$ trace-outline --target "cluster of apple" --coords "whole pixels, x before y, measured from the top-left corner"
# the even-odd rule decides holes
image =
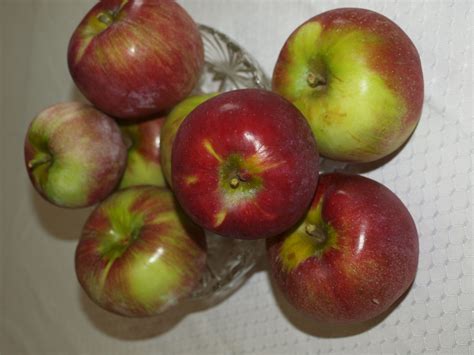
[[[75,102],[57,104],[41,112],[30,124],[25,141],[25,160],[30,179],[40,195],[57,206],[74,208],[97,205],[85,224],[75,254],[77,279],[92,300],[106,309],[122,315],[135,316],[158,314],[195,290],[206,267],[205,230],[228,238],[249,239],[266,238],[268,260],[274,279],[292,305],[319,320],[342,322],[364,321],[385,311],[408,289],[416,273],[418,258],[417,230],[408,210],[393,192],[376,181],[360,176],[340,173],[319,174],[319,156],[347,162],[371,162],[386,156],[400,147],[412,133],[420,117],[423,99],[423,80],[419,56],[409,37],[394,23],[378,13],[361,9],[338,9],[315,16],[297,28],[286,41],[277,60],[272,79],[272,90],[246,89],[190,97],[204,65],[203,46],[198,27],[186,11],[173,0],[102,0],[90,10],[73,34],[68,51],[68,62],[73,81],[93,106]]]

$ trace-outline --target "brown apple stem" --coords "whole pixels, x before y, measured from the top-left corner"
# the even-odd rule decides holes
[[[47,154],[42,154],[42,155],[29,161],[27,165],[28,165],[28,168],[33,169],[38,166],[40,165],[48,162],[51,161],[51,156]]]
[[[316,240],[318,244],[321,244],[325,242],[327,238],[326,234],[319,228],[316,225],[309,223],[305,225],[305,232],[310,236]]]
[[[309,72],[307,76],[307,82],[309,86],[316,89],[317,90],[322,90],[326,88],[326,84],[327,84],[326,80],[323,76],[318,73]]]

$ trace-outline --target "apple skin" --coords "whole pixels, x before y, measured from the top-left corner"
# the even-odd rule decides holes
[[[173,190],[179,202],[187,213],[198,225],[221,236],[242,239],[257,239],[278,235],[293,225],[303,216],[311,201],[317,184],[319,161],[316,142],[305,119],[293,105],[277,94],[262,89],[240,89],[220,94],[202,103],[189,114],[178,130],[172,149],[172,176]]]
[[[291,34],[282,48],[274,68],[271,88],[297,106],[307,119],[317,140],[321,155],[335,160],[351,162],[368,162],[378,160],[397,150],[408,138],[414,130],[421,116],[424,93],[422,68],[417,50],[410,39],[399,26],[381,14],[368,10],[356,8],[341,8],[322,13],[306,21]]]
[[[206,266],[206,248],[204,231],[195,225],[179,210],[171,192],[167,189],[154,186],[137,186],[117,191],[97,206],[86,222],[75,255],[75,271],[80,284],[91,299],[106,310],[125,316],[138,317],[155,315],[167,309],[189,295],[198,285]]]
[[[267,254],[272,275],[276,283],[287,299],[294,307],[309,316],[320,321],[336,323],[352,323],[365,321],[383,313],[408,289],[414,280],[417,268],[419,250],[416,226],[408,210],[395,194],[378,182],[362,176],[338,173],[321,174],[315,196],[310,209],[302,222],[291,231],[280,236],[267,240]]]
[[[91,106],[76,102],[65,102],[51,106],[44,110],[35,117],[30,124],[24,141],[24,158],[28,174],[34,187],[46,200],[60,207],[77,208],[91,206],[107,197],[117,186],[123,173],[126,162],[126,147],[117,123],[111,118]]]
[[[160,148],[161,164],[164,176],[170,188],[172,188],[171,167],[171,162],[172,146],[178,130],[181,124],[190,112],[200,104],[212,97],[218,94],[216,93],[211,93],[209,94],[197,95],[188,97],[173,108],[169,114],[167,115],[161,131],[161,141]]]
[[[200,76],[204,63],[204,52],[202,40],[197,25],[185,10],[173,0],[101,0],[85,16],[71,37],[68,50],[68,64],[71,75],[78,88],[96,107],[112,116],[125,119],[131,119],[147,117],[169,109],[190,94]]]
[[[124,188],[132,186],[147,185],[152,185],[165,187],[166,183],[160,161],[160,150],[161,132],[165,118],[161,117],[134,123],[120,123],[119,125],[125,140],[128,144],[127,159],[126,168],[118,188]]]

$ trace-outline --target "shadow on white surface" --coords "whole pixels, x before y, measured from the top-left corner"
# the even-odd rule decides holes
[[[86,315],[88,319],[98,331],[111,337],[123,340],[143,340],[159,336],[172,330],[183,320],[189,315],[200,312],[205,311],[222,303],[241,288],[246,283],[244,282],[230,294],[225,297],[210,301],[198,300],[184,300],[159,315],[147,317],[139,317],[135,318],[122,316],[105,310],[93,302],[82,289],[78,283],[78,296],[81,309]],[[259,271],[258,268],[247,276],[247,281],[254,273]]]
[[[297,310],[288,302],[283,294],[275,283],[271,275],[270,269],[268,268],[267,276],[273,295],[282,314],[295,328],[311,336],[323,338],[339,338],[352,336],[366,332],[381,323],[402,302],[410,291],[412,284],[410,287],[389,309],[373,319],[359,323],[347,325],[331,324],[330,323],[317,321]]]
[[[49,237],[50,236],[63,240],[79,240],[83,226],[91,212],[93,207],[77,209],[61,208],[52,204],[43,198],[30,183],[30,195],[35,214],[41,226]]]
[[[118,315],[105,310],[94,303],[78,285],[79,302],[82,310],[96,329],[108,336],[124,340],[142,340],[158,336],[171,330],[190,313],[197,312],[204,309],[186,303],[180,304],[168,310],[157,316],[136,318],[131,318]]]

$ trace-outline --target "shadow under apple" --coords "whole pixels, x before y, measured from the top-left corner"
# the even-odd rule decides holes
[[[271,276],[271,272],[267,262],[267,274],[269,283],[277,304],[283,315],[295,328],[311,336],[323,338],[337,338],[353,336],[368,331],[382,322],[406,297],[411,287],[388,309],[377,317],[364,322],[349,324],[337,324],[324,322],[315,320],[302,312],[295,309],[286,299],[282,292],[276,284]]]
[[[154,337],[167,332],[174,328],[188,314],[199,310],[197,309],[189,309],[185,304],[176,306],[156,316],[135,318],[127,317],[112,313],[103,309],[92,301],[78,285],[79,300],[82,310],[87,316],[90,322],[101,332],[115,338],[126,340],[142,340]]]
[[[78,285],[79,300],[81,308],[95,328],[107,335],[118,339],[127,340],[143,340],[159,336],[170,331],[175,327],[189,315],[195,313],[205,311],[222,303],[241,288],[245,282],[244,282],[235,289],[224,297],[217,298],[208,300],[204,299],[186,299],[181,301],[172,307],[157,315],[148,317],[128,317],[119,315],[108,311],[95,304],[87,295]],[[246,280],[251,277],[252,273]]]
[[[30,195],[35,214],[41,226],[47,234],[61,240],[79,240],[83,226],[91,212],[93,207],[73,209],[69,208],[62,208],[54,205],[47,201],[30,185]]]

